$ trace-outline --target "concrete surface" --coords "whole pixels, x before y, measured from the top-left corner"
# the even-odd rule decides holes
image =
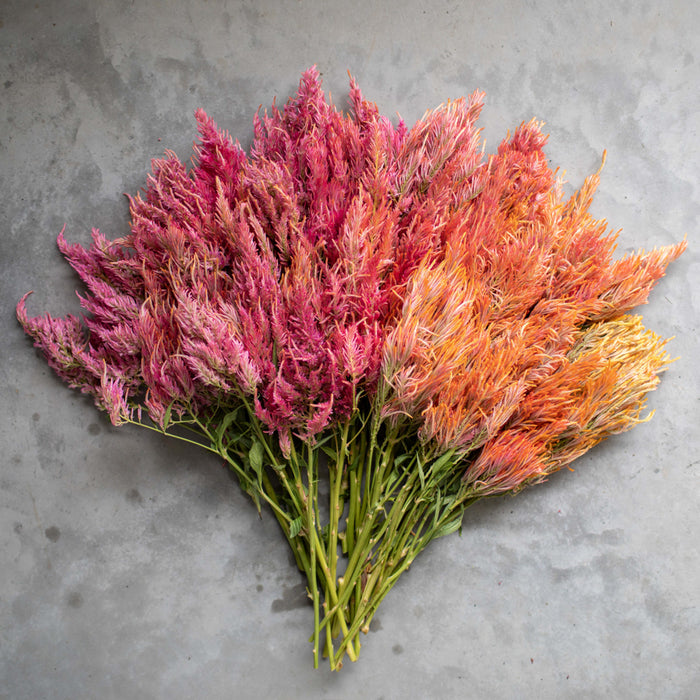
[[[0,5],[0,193],[2,387],[0,395],[0,699],[371,698],[694,698],[700,697],[700,505],[698,318],[700,296],[698,251],[700,68],[700,6],[693,2],[458,2],[186,1],[138,2],[5,0]],[[150,159],[168,148],[189,159],[195,108],[202,106],[247,146],[254,109],[293,92],[302,71],[316,62],[339,105],[346,99],[348,68],[383,112],[414,121],[428,108],[481,87],[488,95],[481,123],[490,148],[517,123],[535,116],[548,122],[551,161],[578,187],[608,149],[608,160],[593,211],[621,229],[620,251],[671,243],[688,234],[690,246],[642,309],[647,325],[673,340],[674,363],[649,401],[657,413],[651,422],[590,452],[575,469],[516,497],[480,504],[467,515],[463,534],[433,543],[384,602],[358,662],[337,674],[311,668],[311,609],[272,517],[261,519],[215,460],[136,429],[115,429],[88,402],[59,383],[32,349],[13,317],[19,295],[34,288],[30,311],[74,312],[76,279],[55,248],[55,237],[65,222],[67,239],[87,243],[91,225],[116,236],[128,226],[124,193],[141,188]]]

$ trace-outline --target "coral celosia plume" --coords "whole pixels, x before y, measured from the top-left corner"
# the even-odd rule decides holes
[[[154,163],[144,192],[131,199],[131,232],[112,243],[96,230],[89,249],[58,239],[59,248],[85,284],[82,318],[29,317],[23,297],[17,308],[18,319],[62,379],[92,396],[115,424],[136,423],[197,444],[222,457],[260,508],[264,501],[276,516],[306,577],[314,611],[313,661],[324,651],[333,669],[358,656],[360,631],[366,630],[379,602],[429,541],[459,529],[464,508],[478,498],[516,490],[565,466],[603,439],[643,421],[644,398],[669,360],[662,340],[625,312],[641,303],[686,242],[614,261],[615,235],[587,212],[599,179],[597,173],[567,202],[542,150],[546,140],[537,121],[523,124],[486,158],[476,125],[484,95],[453,101],[425,115],[412,129],[390,123],[351,83],[351,114],[343,114],[325,100],[316,70],[304,73],[296,96],[283,107],[255,117],[253,145],[248,155],[201,110],[196,113],[200,139],[190,171],[171,153]],[[318,481],[328,475],[329,508],[320,508]]]

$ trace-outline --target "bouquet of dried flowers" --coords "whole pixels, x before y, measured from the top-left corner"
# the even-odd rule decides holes
[[[196,113],[200,139],[190,171],[171,153],[155,161],[144,192],[131,199],[131,232],[111,242],[95,229],[89,249],[58,239],[59,248],[85,284],[84,317],[29,317],[23,297],[17,308],[18,319],[62,379],[91,396],[116,424],[137,424],[195,444],[223,459],[258,507],[274,513],[306,578],[314,615],[312,642],[314,666],[323,652],[335,669],[358,656],[361,638],[382,599],[430,540],[459,530],[464,509],[479,498],[515,491],[546,478],[600,441],[641,421],[645,397],[669,361],[663,341],[626,312],[641,303],[686,242],[613,260],[615,235],[587,212],[599,179],[595,173],[568,202],[543,152],[546,139],[538,122],[524,123],[485,158],[476,125],[484,97],[479,92],[429,112],[410,129],[385,119],[351,81],[351,114],[343,114],[325,99],[315,68],[304,73],[296,97],[254,118],[254,141],[249,156],[201,110]]]

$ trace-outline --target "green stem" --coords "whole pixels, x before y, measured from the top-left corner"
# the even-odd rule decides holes
[[[349,481],[348,516],[346,523],[344,546],[343,550],[345,554],[350,555],[354,548],[355,544],[355,535],[357,527],[357,522],[360,517],[362,500],[361,495],[362,481],[364,469],[367,457],[367,441],[365,432],[362,430],[359,448],[353,455],[348,476]]]
[[[313,651],[314,661],[314,669],[318,668],[320,623],[319,606],[319,598],[317,586],[316,563],[316,547],[310,546],[310,563],[309,580],[314,613]],[[306,505],[306,526],[310,538],[315,535],[316,527],[313,499],[313,492],[315,477],[313,470],[313,463],[311,449],[309,446],[309,453],[307,461],[307,472],[308,494]]]
[[[219,455],[219,451],[211,447],[204,443],[198,442],[176,434],[168,432],[159,428],[137,420],[127,419],[126,422],[137,426],[145,428],[166,436],[191,444],[209,451]],[[195,433],[200,434],[199,431],[190,428]],[[206,437],[203,434],[202,437]]]
[[[330,473],[331,489],[330,493],[329,514],[330,522],[329,527],[328,558],[331,577],[335,582],[337,574],[337,554],[339,519],[341,514],[340,491],[346,459],[348,435],[350,423],[348,418],[343,428],[340,445],[336,452],[336,462],[334,468]]]
[[[318,499],[317,492],[317,474],[315,454],[313,447],[309,444],[307,448],[307,479],[308,489],[305,500],[306,526],[310,552],[310,569],[309,578],[312,598],[314,602],[314,631],[313,638],[315,663],[318,658],[318,644],[320,627],[332,622],[333,617],[337,617],[344,635],[347,631],[347,626],[343,610],[337,606],[337,592],[336,581],[332,576],[320,538],[316,520]],[[329,618],[328,613],[320,620],[318,604],[318,595],[317,570],[319,570],[325,580],[324,592],[333,607],[333,615]],[[357,657],[354,651],[353,645],[346,645],[346,650],[351,660],[355,661]],[[296,452],[292,449],[290,456],[290,462],[298,472]]]
[[[345,573],[339,583],[337,606],[345,607],[354,593],[355,597],[355,605],[359,605],[361,593],[361,586],[362,574],[375,542],[381,537],[388,526],[384,505],[389,502],[402,483],[398,477],[394,486],[377,491],[377,500],[372,505],[361,524],[357,529],[356,538],[352,544]],[[351,523],[355,522],[349,516],[346,537],[348,537]],[[384,522],[379,525],[378,520],[380,513],[384,518]],[[333,608],[328,614],[334,614],[337,610]],[[352,618],[352,608],[350,612]]]

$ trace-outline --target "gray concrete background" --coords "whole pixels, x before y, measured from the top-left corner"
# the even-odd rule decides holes
[[[0,441],[0,699],[139,698],[696,698],[700,696],[700,517],[698,281],[700,6],[693,2],[458,2],[186,1],[140,2],[4,0],[0,5],[0,259],[2,263]],[[488,95],[481,122],[490,150],[516,124],[535,116],[547,122],[551,163],[564,169],[573,188],[597,168],[604,148],[609,155],[593,210],[621,230],[620,253],[689,238],[689,247],[641,310],[649,327],[672,340],[671,353],[680,356],[650,399],[654,420],[593,450],[568,471],[518,496],[480,504],[467,514],[463,534],[433,543],[383,603],[357,663],[336,674],[311,668],[311,611],[304,599],[303,586],[272,516],[261,520],[216,460],[138,429],[115,429],[85,399],[61,385],[35,353],[14,319],[14,303],[32,288],[31,313],[77,311],[76,279],[55,248],[55,237],[65,222],[67,239],[87,243],[92,225],[115,237],[128,226],[127,202],[120,194],[141,188],[150,160],[169,148],[188,159],[195,134],[193,111],[200,106],[248,146],[254,110],[293,93],[302,71],[316,62],[337,104],[345,104],[348,69],[385,114],[400,113],[410,125],[428,108],[480,88]]]

